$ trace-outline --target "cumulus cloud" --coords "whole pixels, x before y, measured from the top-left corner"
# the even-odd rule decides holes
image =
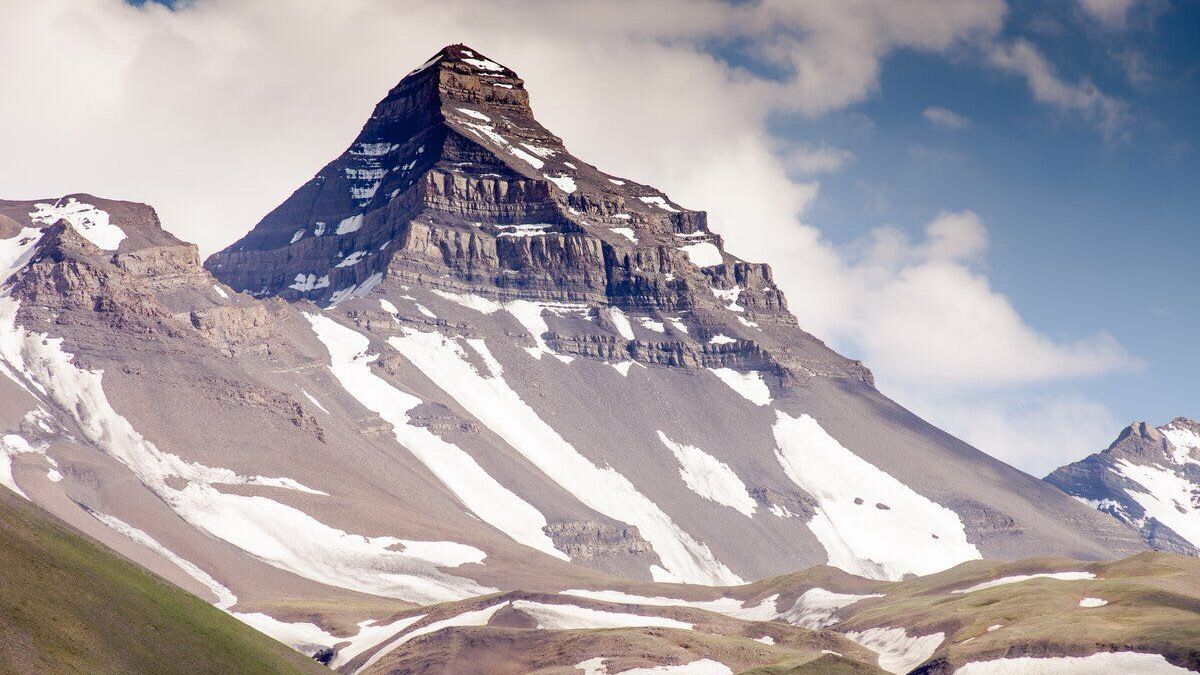
[[[877,94],[882,61],[899,49],[944,54],[968,44],[993,45],[1007,12],[1003,1],[869,0],[722,2],[716,0],[487,2],[483,0],[339,0],[192,0],[174,11],[152,4],[138,9],[118,0],[0,0],[6,12],[0,27],[0,86],[11,105],[0,106],[0,182],[8,197],[41,198],[80,190],[153,203],[170,229],[208,253],[233,241],[346,146],[377,101],[403,74],[447,43],[464,42],[516,70],[528,83],[536,115],[577,154],[607,171],[661,187],[681,204],[710,211],[710,221],[736,255],[773,263],[777,279],[804,328],[869,361],[884,385],[946,391],[1015,385],[1096,374],[1135,363],[1113,339],[1102,334],[1076,341],[1052,340],[1027,324],[981,270],[989,238],[983,223],[971,212],[942,214],[914,242],[899,229],[880,229],[850,247],[836,247],[802,217],[820,190],[812,175],[843,168],[853,155],[825,145],[780,146],[767,129],[770,116],[780,112],[826,114]],[[991,63],[1026,77],[1036,98],[1080,113],[1097,124],[1115,126],[1111,100],[1087,86],[1064,84],[1031,45],[1017,42],[994,50]],[[710,52],[713,42],[748,44],[746,56],[768,67],[768,76],[723,61]]]
[[[1117,419],[1108,407],[1076,392],[1039,392],[1026,395],[978,395],[957,393],[952,396],[899,389],[894,398],[917,410],[927,410],[926,420],[945,429],[954,429],[957,436],[996,457],[1040,477],[1063,465],[1104,449],[1115,440],[1119,432],[1130,421]]]
[[[1090,376],[1141,366],[1115,339],[1103,332],[1082,340],[1064,342],[1052,340],[1027,324],[1006,296],[994,290],[979,267],[988,247],[988,233],[977,215],[971,212],[942,213],[926,225],[923,240],[913,241],[901,231],[890,228],[875,229],[858,247],[859,256],[849,259],[843,275],[855,293],[850,299],[854,310],[843,324],[830,327],[830,335],[857,346],[884,383],[921,383],[924,389],[966,391]]]
[[[923,117],[932,124],[952,129],[961,129],[969,126],[970,122],[967,118],[953,111],[943,107],[936,106],[927,107],[922,113]]]
[[[1030,41],[1019,39],[1012,42],[995,44],[989,51],[987,57],[992,65],[1002,70],[1023,76],[1035,100],[1055,107],[1064,111],[1079,114],[1109,140],[1119,137],[1125,129],[1128,119],[1127,105],[1120,99],[1107,95],[1086,78],[1076,83],[1071,83],[1061,79],[1041,52]]]
[[[1110,28],[1120,28],[1125,26],[1132,9],[1138,4],[1138,0],[1077,0],[1080,9],[1091,18]]]
[[[853,153],[847,150],[831,146],[827,144],[813,144],[803,143],[792,146],[783,152],[786,166],[792,172],[802,175],[809,175],[839,171],[854,159]]]

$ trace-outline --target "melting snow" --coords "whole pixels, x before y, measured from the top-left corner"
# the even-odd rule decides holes
[[[618,675],[732,675],[733,671],[726,665],[717,661],[705,658],[682,665],[666,665],[644,668],[637,668],[623,671]]]
[[[637,317],[637,321],[642,327],[655,332],[661,333],[665,333],[665,325],[662,321],[657,321],[649,317]]]
[[[312,403],[323,412],[329,415],[329,411],[314,397],[307,391],[302,389],[302,394]]]
[[[486,625],[497,611],[510,603],[500,603],[495,605],[478,610],[466,612],[445,620],[436,621],[408,632],[381,648],[375,653],[360,667],[355,672],[356,674],[368,669],[381,658],[403,644],[418,637],[436,632],[448,627],[481,626]]]
[[[1029,675],[1035,673],[1041,675],[1125,675],[1133,672],[1139,675],[1183,675],[1193,672],[1169,663],[1162,655],[1130,652],[1101,652],[1084,657],[1027,657],[1005,658],[967,663],[956,671],[956,675]]]
[[[625,181],[612,178],[608,178],[609,182],[615,185],[621,186],[625,185]]]
[[[609,229],[612,231],[625,237],[635,244],[638,242],[635,232],[632,228],[624,227],[614,227]]]
[[[704,498],[734,509],[750,518],[756,509],[756,502],[749,494],[743,482],[729,466],[699,448],[674,442],[661,431],[657,431],[660,441],[670,449],[681,466],[680,473],[681,477],[690,490]]]
[[[481,112],[466,108],[457,108],[457,111],[475,119],[477,119],[486,122],[490,122],[491,118],[487,115]]]
[[[671,324],[674,329],[685,334],[689,333],[689,330],[685,323],[679,318],[669,318],[668,320]]]
[[[553,176],[549,174],[543,174],[543,177],[555,184],[560,189],[569,194],[575,192],[577,188],[574,178],[568,175],[561,175]]]
[[[880,667],[892,673],[900,674],[908,672],[930,658],[944,640],[944,634],[940,632],[920,637],[909,637],[903,628],[872,628],[861,632],[847,632],[846,637],[877,653]]]
[[[760,373],[756,371],[742,372],[729,368],[709,368],[708,370],[718,377],[723,382],[737,393],[756,405],[762,406],[769,405],[772,401],[770,390]]]
[[[478,68],[485,70],[496,72],[502,72],[504,67],[488,59],[481,59],[463,58],[462,61]]]
[[[990,588],[1042,578],[1067,581],[1095,579],[1095,574],[1088,572],[1060,572],[1058,573],[1041,573],[1025,575],[1016,575],[999,578],[980,583],[964,589],[954,590],[950,593],[959,594],[969,593]]]
[[[364,297],[370,293],[378,284],[382,282],[382,273],[374,273],[360,284],[353,285],[347,288],[340,289],[334,292],[330,297],[328,307],[334,306],[352,297]]]
[[[363,221],[363,214],[358,214],[341,220],[336,230],[336,234],[341,235],[355,232],[361,228]]]
[[[764,644],[771,645],[775,645],[775,640],[770,636],[765,636],[753,639],[757,642],[760,642]]]
[[[325,275],[319,278],[314,274],[297,274],[293,283],[288,287],[299,291],[306,292],[328,287],[330,283],[329,275]]]
[[[507,237],[524,238],[545,235],[549,229],[555,227],[551,224],[539,223],[537,224],[523,224],[501,225],[495,226],[502,231],[496,236],[501,237]]]
[[[1200,506],[1195,495],[1200,487],[1172,469],[1163,466],[1134,464],[1121,457],[1116,464],[1117,472],[1143,489],[1129,488],[1125,490],[1126,495],[1140,505],[1145,511],[1144,518],[1154,518],[1193,545],[1200,546]]]
[[[979,550],[967,541],[963,524],[955,512],[926,498],[844,447],[807,414],[796,419],[778,410],[773,432],[778,446],[776,456],[788,477],[817,500],[818,507],[808,526],[827,551],[830,564],[853,574],[876,579],[898,580],[908,573],[923,575],[941,571],[965,561],[981,558]]]
[[[557,151],[550,149],[523,142],[519,144],[535,155],[542,158],[549,158],[556,154]]]
[[[704,241],[681,247],[678,249],[684,252],[692,263],[701,267],[708,267],[722,264],[723,260],[719,249],[712,242]]]
[[[18,454],[36,454],[41,455],[49,462],[54,462],[45,453],[45,447],[39,446],[35,447],[30,444],[22,437],[16,434],[5,434],[0,440],[0,485],[4,485],[20,496],[28,500],[28,496],[16,484],[12,471],[12,459]]]
[[[437,296],[486,315],[491,314],[503,309],[503,305],[493,300],[474,294],[458,294],[435,289],[431,291]]]
[[[166,558],[194,579],[209,589],[217,599],[215,606],[226,611],[237,603],[237,597],[226,587],[202,569],[171,551],[145,532],[132,526],[113,516],[86,509],[89,514],[108,527]]]
[[[305,229],[298,229],[294,234],[291,239],[289,243],[293,244],[300,240],[304,235],[306,231]]]
[[[655,206],[659,208],[671,212],[676,213],[681,212],[672,206],[661,196],[642,196],[637,198],[644,203]]]
[[[710,338],[709,343],[719,345],[736,343],[738,339],[730,337],[723,334],[719,334]]]
[[[65,220],[81,235],[99,248],[107,250],[116,250],[122,240],[126,238],[126,234],[119,226],[112,224],[108,213],[90,204],[78,201],[73,196],[64,204],[61,199],[52,204],[44,203],[35,204],[35,210],[28,214],[33,222],[51,226],[59,220]]]
[[[648,627],[692,629],[692,624],[664,617],[605,611],[572,605],[543,603],[524,600],[516,600],[512,602],[513,608],[531,616],[538,622],[538,629],[561,630]]]
[[[395,439],[406,448],[461,500],[472,513],[518,542],[558,558],[566,560],[566,555],[556,549],[544,530],[547,520],[538,510],[494,479],[468,454],[457,446],[442,439],[427,428],[412,425],[407,412],[423,403],[420,399],[397,389],[374,373],[369,366],[379,356],[367,354],[370,344],[367,337],[324,316],[305,313],[306,317],[330,354],[332,372],[343,388],[364,406],[392,425]]]
[[[470,413],[544,473],[587,506],[614,519],[636,526],[658,554],[671,578],[694,583],[738,584],[739,578],[715,558],[709,549],[681,529],[653,502],[636,489],[624,476],[611,467],[599,468],[566,441],[511,389],[500,373],[480,374],[470,363],[461,347],[454,341],[440,334],[406,330],[402,337],[390,337],[388,342]]]
[[[634,340],[635,336],[630,321],[621,309],[614,307],[609,307],[609,317],[620,335],[627,340]]]
[[[725,303],[728,310],[736,312],[744,312],[744,307],[738,305],[738,299],[743,290],[740,286],[732,289],[719,289],[713,288],[712,291],[717,298]]]
[[[213,288],[216,293],[222,298],[228,300],[230,296],[229,296],[227,292],[217,284],[213,284]]]
[[[1177,427],[1173,423],[1161,429],[1163,434],[1174,447],[1172,458],[1177,464],[1193,463],[1200,464],[1200,460],[1192,457],[1192,453],[1200,448],[1200,434],[1187,428]]]
[[[655,606],[671,606],[696,608],[748,621],[769,621],[780,617],[776,605],[777,595],[768,596],[756,605],[747,606],[745,602],[732,598],[724,597],[709,601],[694,601],[658,596],[643,596],[610,590],[595,591],[591,590],[572,589],[560,592],[561,594],[620,604]]]
[[[1088,608],[1092,608],[1101,607],[1107,605],[1108,601],[1100,598],[1086,597],[1081,600],[1078,605],[1079,607]]]
[[[369,253],[366,251],[355,251],[341,261],[335,266],[340,268],[352,266],[356,264],[364,258]]]
[[[837,624],[838,620],[834,615],[838,610],[868,598],[884,597],[882,594],[873,594],[861,595],[836,593],[820,588],[813,588],[804,592],[797,600],[791,609],[780,614],[779,618],[793,625],[816,630]]]

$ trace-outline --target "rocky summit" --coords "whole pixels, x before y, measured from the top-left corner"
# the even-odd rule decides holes
[[[713,660],[712,673],[782,662],[815,664],[809,672],[904,672],[923,663],[960,663],[942,639],[964,627],[934,610],[901,627],[867,611],[839,634],[837,610],[913,577],[1036,555],[1091,561],[1117,558],[1188,538],[1180,529],[1145,541],[1126,524],[977,450],[916,417],[876,389],[869,371],[802,330],[766,265],[731,256],[705,216],[656,189],[587,164],[535,120],[524,83],[513,70],[460,44],[440,51],[388,92],[349,147],[237,242],[200,264],[195,247],[168,234],[150,207],[81,195],[0,203],[0,424],[4,429],[0,481],[71,525],[252,626],[341,671],[477,672],[481,663],[522,665],[479,672],[604,672],[604,658],[622,656],[634,667]],[[799,590],[752,582],[818,565],[824,586],[799,609]],[[1184,470],[1175,441],[1161,448]],[[623,632],[556,633],[599,627]]]
[[[1056,470],[1046,477],[1047,481],[1083,502],[1137,529],[1150,546],[1157,550],[1168,551],[1194,556],[1200,555],[1200,422],[1181,417],[1157,428],[1144,422],[1137,422],[1124,429],[1109,448]]]

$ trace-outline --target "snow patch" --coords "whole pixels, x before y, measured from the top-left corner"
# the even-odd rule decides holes
[[[384,646],[375,653],[360,667],[355,671],[356,675],[368,669],[384,656],[403,644],[418,637],[436,632],[449,627],[478,626],[485,626],[497,611],[510,603],[500,603],[495,605],[478,610],[463,613],[448,619],[433,622],[410,631]]]
[[[961,594],[970,593],[995,587],[1028,581],[1034,579],[1049,579],[1066,581],[1085,580],[1095,579],[1095,574],[1088,572],[1060,572],[1058,573],[1040,573],[1025,575],[1014,575],[986,581],[964,589],[952,590],[952,594]]]
[[[630,321],[621,309],[614,307],[609,307],[609,317],[620,335],[625,339],[632,341],[635,337]]]
[[[967,541],[964,525],[955,512],[922,496],[890,475],[849,451],[825,431],[816,420],[805,414],[796,419],[778,410],[773,430],[777,446],[776,457],[790,479],[816,499],[819,507],[807,525],[828,553],[829,564],[854,574],[875,579],[898,580],[908,573],[923,575],[938,572],[968,560],[982,558],[978,549]]]
[[[1100,598],[1086,597],[1081,600],[1078,604],[1079,607],[1088,608],[1095,608],[1104,606],[1108,604],[1108,601]]]
[[[1117,472],[1143,489],[1125,489],[1126,495],[1140,505],[1145,511],[1144,517],[1155,519],[1192,544],[1200,547],[1200,505],[1195,496],[1200,487],[1169,468],[1163,466],[1135,464],[1122,457],[1116,464]]]
[[[341,268],[355,265],[368,255],[368,251],[355,251],[338,263],[336,267]]]
[[[770,390],[761,373],[756,371],[742,372],[729,368],[709,368],[707,369],[737,393],[756,405],[762,406],[769,405],[772,401]]]
[[[675,213],[679,213],[680,211],[672,206],[661,196],[641,196],[637,198],[644,203],[655,206],[664,210]]]
[[[564,174],[562,175],[553,176],[549,174],[543,174],[543,177],[555,184],[561,190],[568,194],[575,192],[577,188],[576,183],[573,177]]]
[[[734,509],[749,517],[753,516],[757,505],[746,489],[745,485],[728,464],[724,463],[697,447],[674,442],[660,430],[657,434],[661,442],[670,449],[681,466],[679,475],[690,490],[703,498]]]
[[[969,662],[956,671],[956,675],[1029,675],[1035,673],[1041,675],[1122,675],[1130,673],[1141,675],[1184,675],[1193,672],[1169,663],[1163,655],[1131,652],[1102,652],[1083,657],[1028,657],[1002,658],[986,661]]]
[[[499,373],[481,374],[471,365],[461,347],[454,341],[438,333],[428,333],[406,329],[403,335],[390,337],[388,342],[432,381],[546,475],[590,508],[617,520],[636,526],[658,554],[671,577],[692,583],[729,584],[739,582],[739,578],[716,559],[706,545],[695,540],[621,474],[611,467],[599,468],[580,453],[548,424],[513,390]]]
[[[106,250],[117,250],[121,241],[126,238],[125,232],[118,226],[110,222],[110,215],[105,211],[71,197],[64,204],[62,198],[52,204],[44,203],[37,203],[28,215],[33,222],[49,226],[60,220],[65,220],[82,236],[99,248]]]
[[[847,638],[877,653],[880,667],[889,672],[899,674],[907,673],[931,657],[944,640],[944,634],[940,632],[920,637],[909,637],[903,628],[873,628],[860,632],[849,632],[845,634]]]
[[[314,397],[307,391],[302,389],[302,394],[314,405],[319,409],[326,414],[330,414],[328,410]]]
[[[346,391],[364,406],[392,425],[395,439],[419,460],[479,518],[522,544],[564,560],[568,557],[556,548],[543,530],[548,521],[539,511],[493,478],[468,454],[459,447],[444,440],[426,428],[412,424],[408,412],[422,403],[421,399],[395,388],[371,370],[370,364],[378,359],[378,354],[367,354],[370,344],[367,337],[325,316],[305,313],[314,331],[330,353],[332,373]]]
[[[692,263],[700,267],[708,267],[722,264],[723,260],[720,250],[712,242],[704,241],[680,247],[679,250],[683,251]]]
[[[543,603],[525,600],[516,600],[512,602],[513,608],[531,616],[538,622],[537,628],[551,630],[603,629],[612,628],[657,627],[692,630],[692,624],[665,617],[606,611],[566,604]]]
[[[314,274],[297,274],[293,283],[288,287],[303,292],[307,292],[328,287],[330,283],[329,275],[325,275],[319,278]]]
[[[457,111],[472,118],[486,122],[490,122],[491,118],[487,115],[481,112],[466,108],[457,108]]]
[[[883,597],[883,594],[872,594],[860,595],[836,593],[817,587],[805,591],[797,600],[791,608],[777,617],[790,624],[815,630],[834,625],[840,621],[834,616],[838,610],[868,598]]]
[[[336,234],[341,235],[351,233],[359,230],[363,223],[363,214],[358,214],[346,218],[340,221],[336,230]]]
[[[613,227],[609,228],[612,232],[616,233],[626,238],[636,244],[638,241],[634,229],[627,227]]]
[[[745,602],[732,598],[725,597],[708,601],[694,601],[658,596],[643,596],[612,590],[595,591],[591,590],[573,589],[560,592],[566,595],[620,604],[685,607],[700,609],[748,621],[770,621],[780,617],[776,606],[777,594],[766,597],[756,605],[749,605]]]
[[[42,455],[53,467],[53,461],[46,455],[44,446],[32,446],[26,439],[19,435],[9,433],[0,437],[0,485],[4,485],[20,496],[28,500],[28,496],[22,491],[16,483],[12,471],[12,459],[20,454],[33,454]]]

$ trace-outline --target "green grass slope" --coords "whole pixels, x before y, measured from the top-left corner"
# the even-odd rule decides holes
[[[330,672],[318,664],[241,623],[198,598],[154,576],[0,486],[0,673],[245,673],[268,674]]]

